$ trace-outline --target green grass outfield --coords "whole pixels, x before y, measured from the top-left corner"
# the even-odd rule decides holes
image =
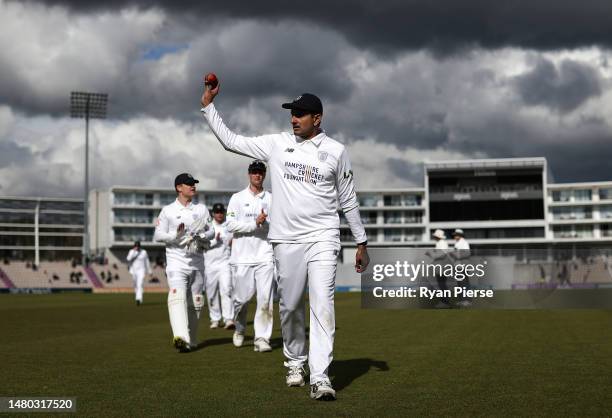
[[[240,350],[231,345],[231,331],[209,330],[207,318],[201,321],[202,348],[189,354],[178,354],[172,349],[165,294],[146,294],[144,306],[135,308],[131,295],[59,294],[51,295],[0,295],[0,396],[76,396],[79,416],[192,416],[196,415],[353,416],[357,415],[462,416],[610,416],[612,412],[612,310],[439,310],[361,310],[359,294],[338,294],[336,300],[337,327],[335,357],[330,373],[338,394],[337,402],[316,402],[309,399],[307,388],[286,388],[277,309],[275,313],[273,353],[254,353],[250,338]]]

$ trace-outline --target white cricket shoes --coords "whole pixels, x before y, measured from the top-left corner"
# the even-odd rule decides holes
[[[254,351],[257,352],[268,352],[272,351],[272,348],[267,340],[263,338],[257,338],[254,343]]]
[[[232,320],[226,320],[225,323],[224,329],[229,330],[231,330],[235,329],[235,322]]]
[[[322,380],[311,385],[310,393],[310,397],[315,400],[327,401],[331,401],[336,400],[336,393],[331,384],[328,380]]]
[[[304,378],[305,374],[303,367],[299,366],[288,366],[286,362],[285,365],[288,369],[286,377],[286,383],[288,387],[300,387],[304,386],[305,382]]]
[[[232,338],[233,342],[233,345],[238,348],[242,346],[244,342],[244,334],[237,331],[235,331]]]
[[[210,329],[215,329],[219,328],[219,321],[211,321],[210,325]]]

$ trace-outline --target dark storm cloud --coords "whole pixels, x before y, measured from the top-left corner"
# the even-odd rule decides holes
[[[553,62],[544,58],[540,58],[532,70],[515,78],[515,82],[518,93],[526,105],[542,105],[561,112],[568,112],[574,110],[590,98],[602,94],[602,89],[599,74],[595,69],[585,64],[567,59],[562,61],[557,68]]]
[[[421,186],[423,182],[423,164],[415,164],[400,158],[390,157],[385,161],[393,175],[406,180],[417,186]]]
[[[209,23],[217,16],[237,18],[255,18],[272,22],[284,19],[309,22],[337,30],[349,38],[354,44],[389,52],[400,49],[426,48],[445,53],[466,46],[478,45],[487,48],[511,46],[539,49],[571,48],[596,45],[612,46],[612,3],[608,0],[588,0],[579,2],[571,0],[522,0],[499,2],[484,0],[438,0],[432,1],[402,0],[372,1],[367,0],[351,1],[333,1],[313,0],[306,3],[294,4],[278,0],[261,2],[237,1],[214,2],[210,1],[170,1],[152,0],[112,1],[48,0],[47,4],[64,5],[77,10],[115,9],[119,7],[134,6],[146,8],[156,6],[178,14],[198,17],[202,25]]]

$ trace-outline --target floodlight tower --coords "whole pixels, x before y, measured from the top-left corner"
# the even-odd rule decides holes
[[[108,96],[106,93],[71,92],[71,118],[84,118],[86,123],[85,126],[85,158],[84,181],[84,229],[82,253],[82,258],[83,266],[86,265],[87,254],[89,253],[89,222],[88,218],[89,204],[89,119],[105,119],[106,115]]]

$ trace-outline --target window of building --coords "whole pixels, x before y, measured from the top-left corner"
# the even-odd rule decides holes
[[[83,214],[67,214],[45,213],[43,212],[39,214],[39,224],[66,225],[82,225],[84,221]]]
[[[402,223],[402,212],[396,211],[386,211],[384,214],[384,223],[387,224],[398,224]]]
[[[114,228],[114,237],[115,241],[127,242],[142,241],[152,241],[154,232],[153,228],[127,228],[122,227],[118,228]]]
[[[544,219],[544,210],[543,201],[539,199],[530,199],[526,200],[490,201],[430,201],[430,221],[435,222],[460,221],[512,220],[533,219]]]
[[[406,206],[420,206],[422,203],[422,197],[419,195],[404,195],[403,198],[403,205]]]
[[[363,207],[376,207],[378,202],[378,196],[374,194],[358,194],[358,201],[360,206]]]
[[[592,213],[591,208],[587,207],[556,207],[552,209],[553,215],[553,219],[558,220],[571,220],[592,219]]]
[[[577,190],[574,190],[574,197],[575,201],[591,201],[592,199],[592,190],[588,189],[581,189]]]
[[[404,213],[404,223],[422,223],[422,217],[423,215],[421,211],[407,211],[405,212]]]
[[[612,188],[602,188],[604,189],[599,189],[599,198],[602,200],[612,200]]]
[[[385,195],[383,196],[384,206],[401,206],[402,204],[402,196],[393,194],[394,195]]]
[[[134,202],[134,195],[133,193],[121,192],[117,192],[115,193],[114,194],[114,204],[117,205],[132,205]]]
[[[28,200],[6,199],[0,199],[0,208],[13,209],[35,209],[37,202],[32,200]]]
[[[160,193],[159,198],[160,205],[164,206],[168,205],[172,203],[176,200],[176,194],[166,193]]]
[[[553,201],[558,202],[569,202],[571,199],[572,195],[572,191],[570,190],[556,190],[554,191],[553,192]]]
[[[143,206],[148,205],[153,205],[153,194],[151,193],[135,193],[134,198],[135,204]]]
[[[600,216],[603,220],[604,219],[612,218],[612,205],[604,205],[600,207]]]
[[[0,210],[0,223],[15,223],[34,224],[35,220],[34,219],[34,213],[9,212],[4,212]]]
[[[51,201],[40,201],[40,210],[53,210],[76,211],[83,211],[83,202],[73,202]]]
[[[114,211],[114,215],[115,223],[131,223],[148,224],[152,224],[154,220],[154,211],[150,210],[119,209]]]
[[[360,212],[361,218],[363,224],[376,224],[377,222],[377,214],[374,212]]]
[[[411,242],[420,241],[422,238],[422,230],[420,229],[405,229],[404,232],[403,237],[403,241],[407,242]]]
[[[384,229],[384,237],[385,241],[394,242],[398,242],[402,241],[402,230],[400,229]]]
[[[553,227],[553,234],[555,238],[589,238],[593,237],[593,229],[592,225],[557,225]]]

